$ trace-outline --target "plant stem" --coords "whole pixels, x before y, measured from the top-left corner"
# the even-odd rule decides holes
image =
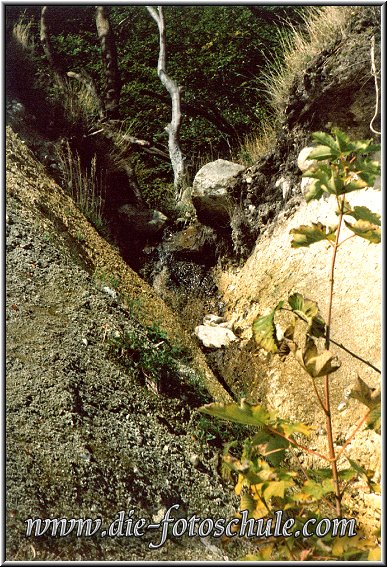
[[[322,459],[327,461],[331,461],[331,458],[318,452],[311,449],[303,445],[302,445],[293,439],[280,432],[276,429],[271,427],[272,426],[266,426],[268,430],[274,434],[279,436],[283,438],[293,445],[299,448],[312,455],[314,455]]]
[[[341,498],[342,498],[340,490],[338,473],[337,468],[337,462],[333,440],[332,422],[331,415],[329,381],[329,377],[327,374],[324,378],[325,398],[325,405],[324,410],[326,417],[326,426],[329,452],[331,463],[332,475],[335,491],[337,517],[341,518],[342,514]],[[336,256],[339,244],[340,231],[343,219],[344,201],[343,197],[340,201],[338,225],[335,242],[333,250],[330,274],[330,286],[327,323],[326,328],[326,335],[325,346],[326,350],[329,350],[330,344],[330,333],[332,314],[333,295],[334,285],[334,275]]]
[[[348,438],[336,457],[336,461],[343,453],[346,448],[350,443],[354,437],[368,417],[371,411],[372,410],[368,410],[368,411],[359,421],[355,429],[352,433]]]

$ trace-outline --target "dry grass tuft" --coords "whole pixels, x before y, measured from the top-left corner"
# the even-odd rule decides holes
[[[246,136],[239,150],[237,162],[248,167],[255,163],[258,159],[269,152],[274,147],[276,139],[276,129],[268,119],[261,127],[259,131]]]
[[[70,124],[75,125],[83,124],[90,128],[99,118],[99,105],[94,95],[86,85],[76,80],[65,80],[64,82],[58,83],[53,87],[53,94],[54,98],[63,109],[66,119]]]
[[[35,49],[35,44],[33,35],[32,30],[32,21],[26,21],[22,16],[14,26],[13,25],[12,34],[13,38],[17,43],[25,52],[29,53],[33,53]]]
[[[102,213],[103,209],[106,183],[104,175],[97,172],[97,160],[95,155],[92,159],[89,169],[83,170],[81,163],[80,157],[77,152],[73,153],[67,140],[64,145],[57,148],[57,153],[62,175],[64,188],[71,196],[78,207],[91,222],[99,229],[103,228],[104,224],[104,219]]]
[[[313,58],[327,47],[338,37],[344,37],[346,29],[353,15],[354,6],[326,6],[321,8],[315,7],[309,7],[308,13],[304,15],[304,22],[303,31],[292,29],[290,34],[282,37],[283,53],[283,60],[274,61],[270,70],[264,74],[263,81],[270,98],[272,107],[276,114],[281,114],[285,107],[288,99],[290,89],[296,76],[302,73]]]

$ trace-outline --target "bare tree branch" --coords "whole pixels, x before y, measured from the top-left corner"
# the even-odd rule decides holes
[[[181,109],[187,114],[193,117],[200,117],[207,120],[217,127],[219,131],[225,134],[232,139],[237,139],[238,135],[236,129],[225,119],[214,105],[209,106],[205,106],[199,103],[189,103],[181,100]],[[166,103],[168,102],[167,96],[147,89],[143,89],[139,92],[143,94]]]
[[[171,77],[167,74],[166,67],[166,37],[163,10],[159,5],[156,11],[155,7],[147,6],[148,11],[157,24],[159,31],[159,54],[157,70],[161,82],[169,93],[171,98],[172,108],[172,112],[171,121],[166,128],[169,136],[168,143],[170,157],[172,166],[174,173],[174,183],[176,200],[180,200],[184,188],[185,180],[185,171],[184,158],[180,148],[179,135],[181,124],[181,116],[180,97],[181,89]]]

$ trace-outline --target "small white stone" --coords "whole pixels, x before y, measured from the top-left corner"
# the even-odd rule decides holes
[[[193,455],[190,455],[189,459],[192,465],[196,467],[200,462],[199,456],[195,454],[191,454]]]
[[[210,348],[221,348],[225,346],[229,346],[230,343],[238,340],[237,338],[231,330],[227,328],[216,326],[200,325],[195,328],[195,334],[201,341],[205,347]]]
[[[107,286],[103,286],[105,287],[102,287],[102,291],[109,295],[110,296],[114,299],[118,299],[116,298],[118,297],[116,291]]]
[[[347,407],[347,402],[343,402],[345,401],[342,402],[338,405],[337,410],[340,412],[344,411]]]

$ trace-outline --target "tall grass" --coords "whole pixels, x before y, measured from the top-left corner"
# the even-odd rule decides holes
[[[21,49],[28,53],[32,54],[35,50],[35,43],[32,30],[32,21],[28,21],[22,16],[18,21],[12,28],[12,34],[13,38],[17,43]]]
[[[97,167],[97,159],[95,155],[92,159],[89,168],[83,170],[80,157],[77,151],[73,153],[67,140],[63,146],[58,146],[57,151],[58,159],[62,174],[62,178],[65,191],[71,196],[78,207],[92,223],[96,228],[100,229],[104,227],[103,211],[106,183],[104,173],[98,172]]]
[[[285,33],[281,35],[280,43],[282,47],[280,51],[281,55],[274,59],[263,73],[259,80],[262,87],[267,93],[272,111],[262,124],[258,132],[249,134],[242,143],[238,154],[239,161],[249,166],[271,150],[275,142],[276,131],[281,122],[288,101],[291,88],[297,76],[302,76],[311,60],[329,46],[337,38],[345,37],[346,30],[355,10],[362,9],[362,7],[348,6],[333,6],[317,7],[309,6],[303,16],[303,23],[299,29],[292,27]]]
[[[331,44],[337,38],[344,37],[346,29],[353,15],[353,11],[362,7],[346,6],[326,6],[321,8],[309,6],[303,17],[304,21],[300,29],[292,28],[289,33],[282,35],[282,57],[274,61],[264,73],[262,81],[269,96],[272,108],[276,114],[281,114],[285,107],[288,100],[290,90],[295,78],[304,72],[309,62]]]
[[[67,124],[71,127],[81,127],[86,130],[90,128],[95,124],[99,117],[99,106],[95,96],[87,85],[76,79],[63,79],[59,80],[54,77],[52,86],[49,91],[50,98],[55,106],[61,107],[64,116]]]

